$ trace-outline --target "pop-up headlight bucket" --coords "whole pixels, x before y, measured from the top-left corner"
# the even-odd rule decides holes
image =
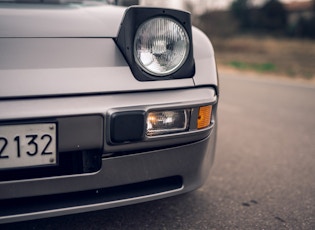
[[[193,77],[195,72],[195,68],[193,56],[191,24],[190,13],[171,9],[140,7],[131,7],[126,10],[117,38],[115,39],[116,43],[123,54],[130,67],[133,74],[136,79],[142,81],[163,80],[187,78]]]

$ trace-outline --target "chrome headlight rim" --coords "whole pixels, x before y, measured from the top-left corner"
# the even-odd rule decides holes
[[[133,49],[133,53],[135,61],[140,68],[147,73],[156,77],[163,77],[171,75],[180,69],[184,64],[189,56],[190,48],[190,41],[189,36],[185,28],[176,20],[171,17],[162,15],[150,18],[142,23],[136,31],[134,39]],[[151,62],[147,64],[141,60],[141,53],[144,45],[145,55],[151,57]],[[175,48],[180,48],[176,50],[170,50],[175,47]],[[141,41],[142,37],[144,37],[145,41]],[[164,62],[162,66],[159,61]],[[178,31],[176,34],[174,30]]]

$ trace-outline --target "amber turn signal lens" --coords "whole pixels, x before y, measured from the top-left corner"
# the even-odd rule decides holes
[[[211,120],[212,106],[210,105],[206,106],[203,106],[199,108],[198,119],[197,124],[197,128],[200,129],[208,127],[210,124]]]

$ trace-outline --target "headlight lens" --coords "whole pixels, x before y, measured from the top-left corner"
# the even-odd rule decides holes
[[[136,62],[143,70],[152,75],[157,76],[164,76],[169,75],[177,71],[183,64],[186,60],[189,52],[189,38],[185,29],[177,22],[171,18],[163,17],[157,17],[147,21],[140,25],[136,33],[134,43],[134,57]]]

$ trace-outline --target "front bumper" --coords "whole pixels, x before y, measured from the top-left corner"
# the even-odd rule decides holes
[[[55,119],[65,123],[59,131],[62,136],[58,148],[58,152],[85,152],[91,150],[101,152],[101,169],[94,172],[69,173],[64,175],[14,179],[0,181],[0,223],[20,221],[96,210],[147,201],[187,192],[197,188],[203,183],[213,162],[215,148],[216,130],[216,106],[217,98],[212,88],[198,88],[167,91],[86,96],[79,97],[9,100],[0,102],[1,123],[16,122],[23,120],[33,121],[45,119]],[[204,130],[178,134],[159,138],[146,142],[126,143],[114,145],[108,143],[106,136],[108,127],[106,120],[109,111],[118,109],[126,111],[130,109],[168,108],[203,105],[204,104],[213,104],[212,126]],[[98,124],[100,118],[102,127],[83,125],[80,130],[78,123],[74,122],[72,127],[67,121],[73,117],[82,117],[97,118],[90,124]],[[73,133],[77,134],[73,141]],[[3,177],[5,171],[0,171]]]

